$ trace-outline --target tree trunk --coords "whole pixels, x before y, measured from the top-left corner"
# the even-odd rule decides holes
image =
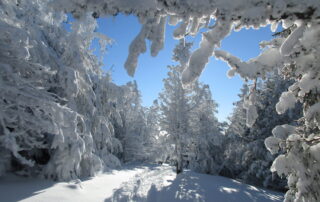
[[[183,169],[181,165],[181,163],[180,165],[177,161],[176,168],[176,174],[178,174],[182,173]]]
[[[183,171],[183,162],[181,152],[179,152],[176,164],[176,174],[182,173]]]

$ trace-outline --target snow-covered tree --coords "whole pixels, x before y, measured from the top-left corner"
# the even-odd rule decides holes
[[[247,84],[245,83],[240,90],[241,91],[239,95],[238,93],[239,99],[240,100],[234,103],[233,102],[234,107],[233,112],[232,110],[231,116],[228,117],[229,122],[230,122],[226,130],[226,133],[229,134],[236,134],[240,136],[246,136],[246,135],[249,131],[248,132],[249,128],[246,124],[246,109],[243,107],[245,98],[249,93],[249,88]]]
[[[108,78],[102,74],[98,60],[88,49],[95,34],[96,23],[90,15],[83,17],[83,21],[75,21],[72,25],[72,32],[67,32],[63,26],[67,16],[60,12],[52,13],[46,1],[37,2],[21,1],[2,1],[0,5],[1,20],[0,53],[0,141],[1,159],[0,171],[2,175],[6,171],[15,171],[24,174],[42,175],[53,179],[66,180],[83,176],[93,175],[105,166],[114,167],[119,161],[112,153],[121,146],[114,136],[112,127],[109,120],[110,112],[109,105],[114,95],[106,93],[111,84]]]
[[[147,159],[148,160],[152,162],[161,162],[165,161],[166,156],[167,152],[165,151],[166,147],[164,142],[163,143],[164,139],[160,134],[160,107],[158,103],[158,100],[154,100],[153,105],[146,109],[146,136],[144,140],[145,155]]]
[[[287,201],[317,201],[320,194],[318,180],[319,160],[317,156],[319,152],[319,85],[319,59],[318,55],[320,46],[319,33],[320,2],[316,0],[307,0],[303,2],[299,0],[202,0],[198,1],[188,0],[138,0],[133,2],[128,0],[119,0],[85,1],[71,0],[67,2],[63,0],[23,1],[2,0],[0,5],[1,21],[1,57],[14,56],[13,62],[1,58],[1,71],[8,71],[0,75],[13,75],[10,71],[16,62],[27,61],[47,67],[55,56],[54,51],[59,56],[55,65],[50,65],[49,70],[57,70],[57,67],[82,68],[70,65],[76,60],[81,61],[90,73],[94,71],[89,54],[85,57],[81,54],[88,46],[92,38],[95,25],[94,18],[106,15],[115,15],[119,13],[132,14],[138,16],[139,20],[143,25],[140,32],[130,45],[128,58],[125,65],[130,76],[134,73],[139,55],[146,51],[146,39],[151,40],[151,55],[155,56],[163,47],[166,18],[170,17],[169,24],[174,25],[181,23],[174,32],[174,38],[180,39],[188,35],[196,35],[201,28],[208,28],[203,33],[199,48],[193,52],[183,71],[182,78],[183,83],[190,83],[198,78],[211,56],[227,61],[231,67],[229,74],[231,76],[237,73],[246,79],[255,79],[259,77],[265,77],[267,73],[277,69],[282,70],[283,74],[295,80],[291,87],[283,93],[276,108],[278,113],[282,113],[299,101],[303,104],[303,113],[301,126],[295,130],[287,126],[280,126],[274,130],[274,138],[269,138],[266,143],[271,151],[275,152],[279,142],[286,154],[278,156],[271,169],[287,176],[289,181],[289,190],[286,196]],[[234,30],[239,30],[243,28],[259,28],[270,24],[273,31],[280,23],[284,29],[291,29],[287,37],[282,37],[261,44],[265,47],[259,56],[246,62],[222,50],[217,50],[221,41]],[[7,124],[13,120],[17,120],[15,116],[1,117],[2,131],[1,144],[25,165],[32,164],[17,151],[21,149],[14,146],[18,135]],[[68,153],[73,156],[82,152],[81,138],[64,138],[64,144],[59,144],[55,150],[57,156]],[[76,69],[78,73],[74,74],[70,69],[64,68],[65,72],[59,70],[59,78],[55,81],[60,81],[71,86],[76,83],[74,78],[82,75],[80,70]],[[66,16],[62,13],[71,13],[75,19],[73,36],[69,37],[60,27]],[[253,92],[246,103],[248,125],[252,125],[257,115],[254,105],[255,94]],[[76,162],[54,167],[66,171],[62,176],[67,173],[80,173]],[[74,87],[71,91],[63,86],[67,96],[73,95],[75,89],[83,89]],[[3,109],[7,109],[13,103],[2,100]],[[36,47],[42,47],[51,51],[39,51],[35,54]],[[70,114],[63,106],[60,116],[65,113]],[[69,120],[78,120],[75,116],[71,117],[63,116]],[[79,145],[71,149],[65,145]],[[52,57],[39,57],[53,53]],[[44,90],[38,85],[35,90]],[[68,106],[72,105],[72,101],[68,100]],[[9,139],[9,133],[15,133]],[[85,76],[83,81],[90,81]],[[64,119],[56,122],[64,123]],[[60,141],[54,137],[55,143]],[[57,162],[51,158],[49,162]],[[4,140],[11,143],[3,144]],[[4,82],[8,80],[3,77]],[[60,152],[65,150],[69,152]]]
[[[174,159],[177,167],[177,173],[182,172],[183,168],[187,167],[200,172],[211,173],[217,173],[220,168],[218,164],[222,162],[216,152],[223,152],[221,145],[223,137],[221,133],[220,124],[215,116],[217,104],[212,99],[210,90],[208,85],[199,84],[197,81],[189,88],[184,88],[181,79],[181,66],[169,66],[168,78],[164,79],[164,90],[160,95],[160,110],[161,114],[160,127],[166,136],[168,149],[170,149],[172,144],[174,150],[170,159]]]
[[[289,80],[283,79],[276,73],[268,75],[267,81],[265,81],[258,87],[256,87],[256,92],[257,118],[250,129],[246,124],[246,110],[243,105],[246,96],[248,96],[248,88],[246,84],[241,90],[240,101],[236,102],[234,111],[230,119],[230,125],[227,131],[227,135],[229,140],[226,152],[227,160],[226,169],[231,172],[229,177],[239,178],[248,183],[259,185],[276,189],[284,189],[284,182],[274,176],[270,171],[271,164],[275,157],[270,154],[264,146],[264,139],[270,135],[273,128],[277,126],[278,124],[289,123],[297,125],[297,121],[301,115],[301,111],[298,105],[283,115],[278,115],[275,109],[275,107],[282,92],[288,88],[293,82]],[[234,149],[236,145],[242,145],[235,149]]]
[[[161,130],[168,132],[169,137],[174,145],[174,156],[176,167],[176,172],[178,173],[182,172],[183,168],[183,161],[184,149],[186,149],[187,142],[190,138],[189,115],[190,117],[190,99],[188,98],[190,91],[184,88],[181,81],[181,66],[168,66],[169,70],[168,74],[168,78],[163,80],[164,84],[164,91],[161,93],[159,98],[160,102],[161,120]]]
[[[147,160],[145,153],[147,137],[148,136],[147,131],[145,109],[141,105],[141,96],[136,82],[129,82],[125,85],[123,85],[119,91],[122,91],[118,101],[115,104],[120,117],[114,117],[115,131],[115,135],[121,142],[123,147],[123,151],[120,155],[121,160],[125,162],[134,161],[140,161]],[[117,119],[121,118],[120,119],[120,123],[117,123]]]
[[[194,106],[190,114],[190,125],[192,132],[190,149],[189,150],[190,155],[189,164],[189,168],[200,172],[217,174],[220,169],[220,165],[222,161],[222,155],[215,155],[219,152],[223,152],[221,145],[223,141],[223,137],[221,131],[220,124],[215,116],[217,112],[217,104],[212,98],[210,89],[208,85],[199,84],[196,82],[193,89],[194,93]]]
[[[247,135],[250,130],[246,123],[246,110],[243,106],[245,97],[248,95],[249,89],[248,85],[244,84],[240,90],[240,94],[238,94],[239,98],[239,101],[235,102],[233,111],[230,117],[228,117],[229,123],[225,130],[224,151],[225,160],[223,163],[223,167],[220,172],[220,176],[221,175],[233,178],[237,178],[238,175],[244,170],[243,165],[245,162],[242,157],[245,152],[245,146],[247,143],[246,139],[242,137]]]
[[[204,85],[197,82],[187,87],[183,86],[181,74],[190,54],[190,49],[192,44],[181,40],[180,42],[173,52],[173,60],[181,61],[179,66],[169,66],[168,78],[164,79],[164,90],[160,95],[160,106],[161,118],[160,127],[168,137],[169,141],[167,146],[170,147],[172,143],[174,146],[173,158],[175,159],[177,168],[177,173],[181,172],[184,167],[188,167],[201,172],[213,173],[217,172],[217,163],[212,151],[216,147],[220,144],[221,139],[220,124],[215,116],[217,104],[212,99],[210,90],[208,85]]]

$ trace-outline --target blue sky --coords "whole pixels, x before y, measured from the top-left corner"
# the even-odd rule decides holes
[[[150,106],[153,100],[157,98],[163,87],[162,80],[166,77],[167,69],[167,65],[175,64],[171,59],[173,48],[179,42],[172,38],[172,34],[174,27],[167,25],[166,30],[165,48],[155,57],[150,57],[149,46],[147,52],[139,57],[138,66],[134,78],[128,76],[123,66],[128,54],[128,49],[131,42],[140,30],[141,26],[136,17],[119,15],[115,17],[102,18],[98,20],[99,27],[97,31],[105,34],[114,40],[114,43],[108,47],[107,52],[103,59],[104,65],[103,69],[112,72],[113,81],[117,84],[121,85],[133,80],[137,81],[139,89],[142,95],[142,104],[145,106]],[[219,105],[217,117],[221,121],[226,121],[227,116],[232,112],[233,107],[232,103],[238,100],[238,94],[243,83],[242,79],[238,76],[229,79],[226,75],[229,68],[227,64],[212,57],[209,63],[200,77],[200,81],[210,86],[213,98]],[[243,60],[247,60],[260,54],[259,42],[263,40],[268,40],[272,38],[272,33],[268,27],[257,30],[246,30],[244,29],[239,32],[234,32],[222,41],[221,48],[237,56]],[[194,42],[194,49],[198,47],[201,36],[200,34],[195,38],[188,38],[188,40]],[[147,41],[147,45],[151,44]]]

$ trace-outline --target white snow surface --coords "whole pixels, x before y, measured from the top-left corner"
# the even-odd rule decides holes
[[[183,173],[176,176],[172,167],[167,165],[144,165],[140,166],[134,165],[130,165],[121,170],[117,170],[101,174],[96,177],[68,182],[56,182],[42,179],[26,178],[10,175],[0,178],[0,201],[12,202],[12,201],[35,202],[40,202],[44,201],[48,202],[65,201],[71,202],[94,201],[114,202],[139,201],[162,202],[185,201],[195,201],[200,202],[205,201],[216,202],[225,201],[223,202],[233,201],[242,202],[257,201],[261,202],[268,201],[283,201],[283,193],[270,191],[244,184],[235,180],[217,176],[196,173],[188,170]]]

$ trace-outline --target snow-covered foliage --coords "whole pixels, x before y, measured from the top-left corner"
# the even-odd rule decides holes
[[[221,168],[221,164],[223,160],[223,155],[216,155],[223,152],[222,143],[224,139],[221,130],[221,126],[216,117],[217,109],[218,105],[212,98],[210,89],[208,85],[199,84],[196,82],[194,86],[194,96],[198,99],[194,99],[194,106],[191,111],[190,121],[190,125],[192,133],[191,141],[191,145],[189,150],[190,156],[188,160],[189,162],[189,168],[204,173],[208,173],[217,174]]]
[[[121,160],[125,162],[134,161],[142,161],[148,159],[147,155],[145,150],[147,146],[145,145],[149,138],[147,131],[145,109],[141,105],[141,97],[136,82],[130,82],[120,87],[122,88],[118,90],[122,92],[122,96],[120,96],[118,101],[115,104],[120,117],[114,117],[115,135],[119,140],[122,144],[123,148],[123,152],[119,156]],[[120,123],[117,123],[117,118],[120,119]]]
[[[10,170],[25,174],[41,175],[58,180],[67,180],[78,177],[92,175],[106,167],[114,167],[119,165],[119,160],[112,154],[121,149],[121,144],[114,136],[114,132],[109,117],[115,112],[110,106],[117,92],[113,90],[114,86],[107,75],[103,75],[100,70],[100,66],[96,58],[89,50],[89,45],[96,34],[94,30],[97,26],[91,15],[83,16],[81,21],[75,21],[72,25],[72,32],[67,32],[63,25],[67,18],[66,14],[58,12],[54,13],[48,7],[48,1],[4,1],[0,2],[0,11],[1,15],[0,24],[1,28],[0,41],[0,140],[1,161],[0,173]]]
[[[183,87],[182,76],[182,72],[190,55],[190,48],[192,44],[181,40],[173,52],[173,60],[179,61],[181,65],[175,66],[169,66],[168,76],[164,81],[164,89],[159,98],[160,104],[160,130],[164,132],[167,146],[166,150],[168,154],[169,160],[173,160],[176,165],[177,173],[182,171],[186,167],[202,172],[211,173],[217,173],[219,156],[213,154],[220,148],[221,140],[220,124],[215,116],[217,105],[212,99],[210,90],[208,85],[201,84],[197,82],[187,87]]]
[[[188,143],[186,142],[190,140],[191,134],[189,122],[190,116],[189,110],[190,111],[191,90],[183,88],[183,85],[181,81],[181,66],[168,66],[169,70],[168,74],[168,78],[164,79],[164,91],[159,95],[161,117],[160,124],[161,130],[166,132],[166,134],[170,140],[168,147],[172,144],[174,148],[173,156],[171,157],[175,162],[178,173],[182,172],[184,166],[183,156]]]
[[[50,5],[58,11],[62,10],[67,13],[72,13],[75,18],[80,18],[90,13],[95,17],[110,15],[115,15],[119,13],[133,14],[139,17],[140,22],[143,24],[141,31],[131,45],[129,50],[129,54],[126,67],[129,74],[133,74],[136,68],[138,55],[146,51],[146,46],[145,39],[149,39],[152,42],[151,53],[154,57],[163,45],[165,18],[169,18],[169,24],[174,25],[180,24],[174,32],[174,38],[180,39],[187,35],[196,35],[202,27],[210,29],[204,33],[199,48],[191,55],[188,67],[184,70],[183,77],[183,81],[187,83],[193,81],[198,77],[212,55],[221,55],[214,50],[220,46],[221,40],[225,38],[233,29],[238,30],[251,27],[256,28],[263,27],[270,23],[272,30],[275,30],[280,22],[286,28],[294,24],[298,25],[296,31],[293,32],[288,39],[281,42],[281,49],[269,49],[256,59],[242,65],[238,66],[240,60],[225,54],[222,54],[226,60],[236,61],[232,71],[241,73],[244,76],[255,76],[258,74],[263,75],[270,65],[274,67],[276,63],[282,60],[282,55],[286,56],[293,52],[292,49],[303,35],[305,30],[310,29],[308,23],[313,23],[320,16],[319,7],[319,2],[316,0],[309,0],[305,3],[301,3],[299,0],[289,1],[283,0],[279,1],[269,0],[265,1],[259,0],[244,0],[235,2],[232,0],[203,0],[195,2],[191,0],[140,0],[133,2],[126,0],[81,1],[73,0],[67,2],[61,0],[53,0]],[[270,61],[266,60],[270,55],[274,58],[272,65],[265,63]],[[212,20],[215,26],[208,26]]]
[[[1,1],[0,6],[1,19],[0,54],[0,110],[0,149],[1,153],[0,176],[7,171],[12,171],[26,175],[39,175],[58,180],[68,180],[83,176],[91,176],[105,168],[120,167],[120,160],[125,161],[152,159],[153,157],[145,155],[146,149],[151,147],[147,143],[152,139],[148,134],[144,111],[140,103],[140,96],[135,82],[122,86],[117,86],[111,82],[110,75],[101,73],[99,60],[91,52],[90,47],[92,39],[99,38],[102,51],[109,42],[109,38],[95,31],[97,26],[93,16],[89,14],[83,15],[70,23],[66,14],[51,9],[60,3],[57,1]],[[164,42],[155,35],[148,34],[148,39],[154,40],[153,52],[156,53],[160,48],[160,44]],[[71,30],[64,29],[67,22],[71,25]],[[155,27],[155,33],[162,31]]]
[[[236,73],[246,79],[266,78],[267,73],[276,69],[281,71],[284,76],[296,80],[281,97],[277,107],[278,113],[283,113],[298,101],[302,103],[304,112],[300,126],[280,146],[286,153],[275,160],[273,170],[288,177],[290,191],[286,195],[286,201],[318,201],[320,197],[318,178],[319,160],[313,156],[319,142],[319,69],[320,27],[319,23],[320,11],[320,0],[238,0],[138,0],[134,1],[124,0],[79,1],[49,0],[38,1],[34,0],[2,0],[0,4],[1,82],[1,93],[0,142],[8,161],[18,162],[19,165],[32,166],[36,161],[34,148],[45,150],[47,154],[40,159],[46,159],[45,173],[55,178],[70,178],[79,175],[84,168],[94,171],[101,167],[101,159],[95,152],[96,142],[115,140],[111,138],[104,139],[92,137],[96,127],[108,127],[108,118],[98,118],[100,109],[92,111],[88,108],[96,108],[95,101],[94,83],[101,78],[96,60],[87,51],[91,40],[99,35],[94,32],[96,25],[94,18],[122,13],[136,15],[143,25],[140,33],[130,46],[128,59],[125,67],[131,76],[135,71],[138,56],[146,50],[146,39],[151,41],[151,55],[155,56],[163,46],[165,21],[169,18],[169,24],[174,25],[180,23],[174,33],[174,38],[181,39],[187,35],[196,35],[202,27],[208,29],[203,33],[199,48],[192,53],[182,73],[182,83],[191,83],[197,79],[212,55],[228,62],[231,66],[230,77]],[[217,50],[221,42],[231,31],[249,27],[256,28],[271,25],[271,29],[275,31],[279,23],[286,30],[272,41],[260,43],[264,48],[260,55],[246,62],[222,50]],[[246,104],[249,120],[246,125],[252,126],[257,112],[253,106],[254,96]],[[71,13],[76,20],[73,24],[71,33],[68,33],[61,27],[66,18],[65,13]],[[112,133],[105,132],[106,136],[112,137]],[[6,163],[0,170],[8,169]]]
[[[281,180],[270,172],[270,167],[275,157],[270,154],[264,146],[265,138],[271,135],[275,130],[279,130],[277,125],[286,123],[297,124],[297,120],[301,115],[301,107],[297,106],[282,115],[277,114],[275,107],[282,92],[288,88],[292,83],[292,81],[283,79],[276,73],[268,75],[267,80],[262,83],[259,82],[256,87],[255,91],[257,111],[257,118],[251,127],[246,126],[246,110],[243,105],[248,94],[248,87],[246,84],[242,89],[242,93],[239,95],[240,99],[235,105],[234,111],[230,119],[230,124],[226,133],[227,137],[225,154],[226,160],[224,167],[221,174],[224,175],[235,178],[239,178],[243,180],[247,183],[254,184],[271,188],[283,190],[285,185],[284,180]],[[266,141],[277,145],[277,142],[269,138]],[[272,129],[276,126],[276,129]]]
[[[163,162],[166,157],[164,156],[169,153],[164,150],[165,147],[162,145],[166,144],[164,136],[161,135],[160,130],[160,107],[158,103],[158,100],[154,100],[153,105],[146,109],[145,113],[146,117],[146,133],[147,135],[144,140],[144,149],[145,153],[144,155],[147,160],[155,162]]]

